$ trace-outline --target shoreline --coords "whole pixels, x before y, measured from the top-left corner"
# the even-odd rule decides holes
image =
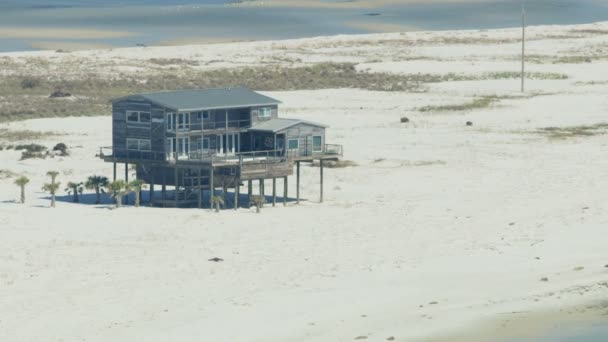
[[[590,301],[583,301],[577,304],[575,303],[570,306],[562,307],[544,308],[528,310],[507,312],[500,313],[492,318],[487,318],[462,328],[457,331],[439,334],[429,339],[435,342],[466,342],[477,341],[494,342],[517,341],[521,339],[538,339],[542,341],[555,335],[556,330],[564,329],[566,333],[583,328],[590,328],[596,324],[608,324],[608,301],[601,299]]]

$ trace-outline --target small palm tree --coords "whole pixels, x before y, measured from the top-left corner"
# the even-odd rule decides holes
[[[129,192],[134,192],[135,196],[135,207],[139,207],[140,205],[140,192],[141,190],[146,188],[146,184],[143,180],[137,179],[132,181],[128,183]]]
[[[120,208],[122,203],[122,198],[128,191],[128,184],[123,180],[117,180],[107,184],[106,188],[107,190],[115,200],[116,202],[116,208]]]
[[[215,211],[218,212],[220,211],[220,206],[224,206],[225,202],[223,197],[221,196],[214,196],[211,198],[211,202],[212,208],[215,208]]]
[[[82,194],[84,190],[83,183],[81,182],[68,182],[67,187],[65,190],[68,194],[73,194],[73,203],[79,203],[79,194]]]
[[[260,213],[261,211],[261,209],[266,202],[265,196],[257,195],[254,195],[250,196],[250,206],[252,205],[256,207],[256,213]]]
[[[59,174],[59,172],[55,171],[49,171],[48,170],[47,175],[51,177],[51,183],[46,183],[41,190],[49,192],[51,196],[51,207],[55,208],[56,206],[56,193],[60,186],[60,183],[56,183],[56,179]]]
[[[110,183],[107,177],[103,176],[94,175],[89,177],[88,178],[84,185],[86,189],[93,190],[95,190],[96,194],[96,203],[94,204],[100,204],[101,202],[101,198],[100,194],[105,192],[103,188],[108,187],[106,186]]]
[[[56,193],[60,186],[60,183],[54,182],[50,183],[46,183],[42,188],[43,191],[46,191],[50,193],[51,197],[51,207],[55,208],[56,206]]]
[[[20,187],[21,191],[20,201],[22,204],[25,203],[25,187],[29,182],[30,180],[25,176],[21,176],[15,180],[15,184]]]

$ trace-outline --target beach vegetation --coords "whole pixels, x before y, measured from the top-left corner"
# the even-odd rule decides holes
[[[71,182],[71,181],[67,183],[67,187],[65,190],[70,196],[70,193],[73,197],[73,203],[79,203],[79,195],[83,193],[84,189],[83,183],[81,182]]]
[[[47,176],[51,177],[51,182],[43,185],[42,190],[48,192],[51,196],[51,207],[55,208],[56,206],[56,193],[60,186],[60,183],[56,181],[57,177],[60,173],[56,171],[47,171]]]
[[[118,180],[111,182],[106,185],[106,190],[115,200],[116,208],[120,208],[122,204],[122,199],[129,191],[128,184],[123,180]]]
[[[254,195],[250,196],[250,201],[249,205],[251,206],[255,206],[256,208],[256,213],[260,213],[263,206],[266,202],[266,200],[265,196],[259,195]]]
[[[96,194],[96,200],[95,204],[101,204],[101,194],[105,193],[105,188],[108,186],[109,182],[108,178],[104,176],[94,175],[93,176],[89,176],[84,184],[85,188],[90,190],[94,190]]]
[[[223,196],[213,196],[211,199],[211,205],[213,209],[214,207],[215,212],[219,212],[220,211],[220,207],[225,205],[225,201]]]
[[[141,190],[146,188],[146,184],[143,180],[139,179],[137,179],[132,181],[127,184],[127,191],[129,192],[133,192],[135,197],[135,204],[134,202],[135,207],[139,207],[140,205],[140,198]]]
[[[25,189],[26,185],[31,181],[27,177],[22,175],[23,176],[21,176],[15,180],[15,184],[20,187],[20,203],[24,204],[26,199],[25,196]]]

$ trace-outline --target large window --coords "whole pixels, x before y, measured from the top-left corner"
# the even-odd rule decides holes
[[[151,149],[151,142],[150,140],[142,139],[136,139],[128,138],[127,141],[127,149],[130,150],[150,151]]]
[[[175,113],[168,113],[166,123],[167,131],[171,131],[175,130]]]
[[[313,152],[320,152],[323,150],[322,145],[322,137],[320,136],[313,136]]]
[[[297,139],[289,139],[288,142],[288,149],[290,150],[299,149],[299,140]]]
[[[137,111],[127,111],[126,114],[126,118],[128,123],[147,123],[149,124],[151,120],[151,113],[149,112]]]
[[[258,112],[258,118],[271,118],[272,114],[272,109],[268,107],[266,108],[260,108]]]

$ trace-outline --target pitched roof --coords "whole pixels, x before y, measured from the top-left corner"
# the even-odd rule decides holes
[[[149,93],[129,96],[114,100],[114,102],[134,97],[139,97],[162,106],[181,111],[190,111],[210,109],[230,108],[271,105],[282,103],[280,101],[263,95],[243,87],[237,87],[235,88],[219,88],[211,89],[183,90],[168,92]]]
[[[274,119],[258,122],[251,127],[250,130],[255,131],[260,131],[271,132],[275,133],[293,126],[299,124],[306,124],[314,126],[327,128],[328,126],[312,122],[296,119],[291,119],[277,118]]]

